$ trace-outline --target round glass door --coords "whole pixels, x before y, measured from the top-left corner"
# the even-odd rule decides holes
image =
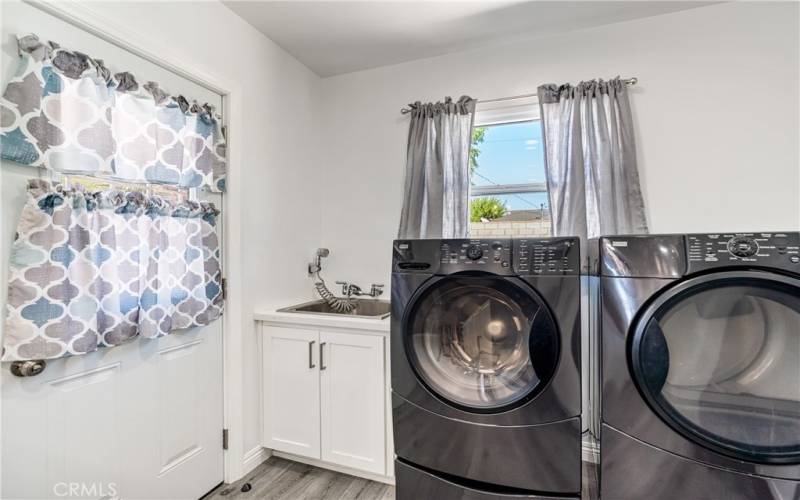
[[[761,463],[800,463],[800,280],[756,271],[715,273],[687,281],[658,298],[643,316],[634,332],[630,350],[633,372],[642,393],[659,415],[678,432],[698,443],[721,453],[740,459]]]
[[[544,387],[553,374],[558,360],[558,335],[556,325],[546,305],[534,291],[515,279],[495,277],[450,277],[442,279],[420,293],[406,318],[406,351],[412,366],[420,379],[437,396],[454,406],[471,411],[486,412],[504,411],[531,399]]]

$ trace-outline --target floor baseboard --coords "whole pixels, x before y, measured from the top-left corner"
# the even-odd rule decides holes
[[[373,481],[391,485],[395,484],[393,477],[372,473],[333,464],[319,460],[298,456],[288,453],[277,451],[272,451],[271,454],[277,457],[310,465],[366,479]]]
[[[246,453],[243,459],[243,471],[244,475],[248,474],[262,463],[268,459],[272,454],[270,450],[261,446],[257,446]]]
[[[599,443],[590,433],[586,432],[582,437],[581,455],[582,461],[591,463],[598,464],[600,459],[600,454]]]

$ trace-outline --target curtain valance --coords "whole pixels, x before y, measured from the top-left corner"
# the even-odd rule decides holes
[[[150,338],[166,335],[175,330],[208,324],[221,315],[223,307],[219,244],[214,222],[218,212],[212,204],[191,202],[173,203],[158,197],[149,197],[140,193],[114,191],[88,192],[51,185],[45,181],[30,180],[28,198],[20,218],[10,260],[7,315],[2,360],[46,359],[88,353],[98,348],[122,344],[139,335]]]
[[[189,188],[197,187],[213,191],[224,191],[226,172],[226,146],[221,125],[212,106],[189,102],[184,96],[168,96],[154,81],[140,85],[132,74],[125,72],[112,74],[102,60],[62,48],[55,42],[41,43],[36,35],[18,37],[20,59],[17,72],[7,86],[0,103],[0,153],[5,159],[66,174],[78,174],[108,177],[127,182],[169,184]]]

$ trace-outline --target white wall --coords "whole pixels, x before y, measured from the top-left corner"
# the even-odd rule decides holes
[[[779,230],[800,229],[799,84],[798,3],[725,3],[502,47],[476,50],[322,79],[324,109],[319,163],[323,174],[327,203],[322,214],[322,243],[331,249],[327,277],[367,284],[374,281],[389,282],[391,241],[395,235],[401,207],[408,118],[399,114],[399,109],[413,100],[433,100],[465,94],[484,99],[532,93],[540,83],[574,82],[595,77],[637,76],[641,83],[631,90],[643,188],[652,232]]]
[[[244,454],[260,445],[260,397],[258,367],[259,351],[252,316],[255,307],[281,304],[311,297],[310,281],[305,278],[305,265],[318,245],[320,229],[320,209],[316,199],[316,172],[311,153],[314,144],[310,133],[319,78],[219,2],[200,2],[186,3],[86,2],[85,7],[100,16],[123,26],[129,31],[145,35],[163,45],[164,51],[182,57],[189,67],[195,67],[210,75],[222,75],[227,80],[240,84],[244,100],[241,127],[230,129],[231,141],[242,152],[238,172],[229,178],[229,199],[235,197],[242,203],[228,213],[229,229],[240,223],[244,243],[237,248],[228,248],[228,261],[240,264],[245,271],[241,307],[235,309],[241,316],[244,361],[242,365],[244,401]],[[3,213],[3,247],[7,250],[16,222],[9,213]],[[3,182],[4,202],[14,196],[20,209],[25,197],[8,182]],[[12,35],[3,31],[4,55],[13,57],[15,46]],[[12,58],[5,58],[3,81],[10,76]],[[45,24],[27,27],[30,32],[45,29]],[[4,14],[13,15],[13,8],[4,8]],[[4,168],[4,175],[15,172]],[[46,40],[47,32],[38,32]],[[24,167],[14,167],[23,174]]]

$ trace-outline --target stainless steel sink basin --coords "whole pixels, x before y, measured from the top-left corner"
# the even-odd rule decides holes
[[[346,313],[334,311],[323,299],[284,308],[277,311],[279,312],[306,313],[328,315],[380,319],[386,318],[390,316],[390,302],[386,301],[370,299],[356,298],[351,300],[357,305],[354,310]]]

